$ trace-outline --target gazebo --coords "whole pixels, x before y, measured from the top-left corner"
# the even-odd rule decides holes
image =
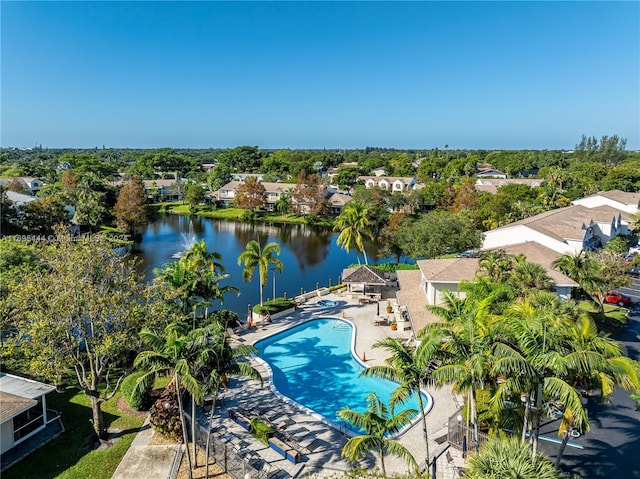
[[[383,287],[387,286],[386,272],[367,265],[363,265],[355,268],[350,268],[343,270],[342,283],[346,285],[348,293],[357,293],[373,299],[380,299]]]

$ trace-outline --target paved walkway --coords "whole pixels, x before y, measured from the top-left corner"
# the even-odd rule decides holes
[[[288,472],[290,477],[299,477],[312,472],[324,477],[336,471],[349,470],[350,464],[339,455],[347,439],[346,435],[323,422],[319,416],[307,412],[273,390],[267,381],[262,389],[257,381],[236,380],[228,391],[224,393],[221,408],[217,410],[213,427],[225,440],[234,441],[244,450],[251,450],[259,455],[274,468],[278,468]],[[313,298],[290,315],[276,319],[271,323],[258,323],[256,328],[244,332],[238,337],[244,344],[251,344],[266,336],[290,327],[312,317],[331,317],[344,318],[356,326],[355,350],[359,359],[365,357],[367,366],[384,364],[385,356],[384,351],[373,347],[375,342],[386,337],[396,337],[402,340],[409,340],[413,332],[409,329],[405,330],[401,321],[397,331],[392,331],[388,325],[376,327],[377,313],[385,316],[386,298],[381,299],[380,304],[373,303],[362,305],[354,298],[338,294],[331,294],[322,298],[339,302],[336,307],[319,307]],[[279,420],[286,419],[289,424],[285,431],[293,434],[303,442],[312,444],[312,450],[307,456],[302,471],[270,449],[257,442],[239,426],[228,418],[228,409],[239,409],[267,411]],[[437,477],[445,479],[456,477],[456,467],[465,465],[457,450],[449,449],[449,462],[442,445],[435,441],[446,434],[447,420],[461,407],[461,400],[452,394],[450,388],[434,389],[427,390],[433,399],[433,406],[427,417],[427,426],[430,437],[430,449],[432,457],[439,449],[442,453],[437,465]],[[424,439],[420,420],[397,439],[414,455],[419,464],[425,461]],[[407,470],[406,463],[394,457],[387,457],[384,462],[388,472],[403,472]],[[252,362],[265,378],[269,378],[269,369],[260,361],[253,358]],[[373,456],[362,463],[368,467],[374,467]],[[198,421],[206,428],[206,419],[203,414]]]
[[[175,461],[179,460],[179,455],[181,451],[181,445],[148,445],[154,433],[150,426],[147,418],[113,475],[111,479],[167,479]]]
[[[242,455],[259,459],[264,464],[268,464],[272,472],[280,471],[278,478],[304,477],[313,472],[319,478],[327,477],[336,472],[350,469],[350,464],[339,455],[348,436],[323,421],[321,417],[304,410],[272,389],[267,379],[263,388],[258,381],[239,379],[233,381],[230,389],[222,394],[218,402],[212,427],[218,441],[229,444]],[[356,326],[355,350],[359,358],[364,358],[367,365],[384,364],[384,351],[373,347],[375,342],[389,336],[408,341],[412,335],[411,329],[405,330],[401,321],[397,331],[392,331],[388,325],[375,326],[378,311],[385,317],[386,297],[378,303],[360,304],[356,298],[338,294],[331,294],[322,298],[337,301],[337,307],[320,307],[313,298],[290,314],[267,323],[259,323],[256,328],[245,331],[236,338],[240,343],[251,344],[262,338],[313,317],[334,317],[347,319]],[[260,410],[270,415],[275,423],[283,422],[288,424],[285,430],[307,448],[303,463],[296,465],[286,460],[272,449],[260,443],[227,416],[230,409]],[[433,397],[433,406],[427,416],[431,455],[441,454],[437,462],[437,479],[455,479],[457,467],[465,464],[459,453],[450,447],[446,453],[446,443],[442,444],[442,438],[446,433],[447,421],[461,406],[461,400],[452,394],[449,388],[426,390]],[[112,479],[139,478],[166,478],[179,446],[147,446],[152,433],[147,423],[132,444],[115,473]],[[414,455],[418,464],[425,461],[424,437],[419,420],[397,439]],[[385,458],[387,473],[407,471],[407,464],[392,456]],[[262,374],[265,379],[269,377],[269,370],[262,361],[254,358],[250,361]],[[369,455],[361,464],[372,469],[376,464],[374,457]],[[197,420],[206,430],[208,426],[206,413],[201,411]]]

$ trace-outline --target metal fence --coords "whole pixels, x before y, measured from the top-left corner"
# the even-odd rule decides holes
[[[225,437],[220,435],[216,431],[212,431],[209,446],[209,455],[214,458],[217,465],[226,473],[235,479],[267,479],[269,471],[269,465],[262,460],[257,454],[252,454],[250,451],[245,454],[235,446],[229,443]],[[206,452],[207,442],[207,431],[205,427],[196,422],[196,444],[201,450]],[[189,432],[191,432],[191,418],[189,414],[185,412],[185,418],[188,425]]]
[[[477,443],[474,439],[474,430],[473,425],[467,425],[461,416],[462,410],[460,410],[448,418],[448,427],[447,440],[451,446],[455,447],[463,452],[463,457],[465,456],[467,451],[475,451],[486,442],[489,440],[489,435],[479,432]]]

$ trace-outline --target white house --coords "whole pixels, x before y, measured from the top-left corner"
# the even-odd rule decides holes
[[[5,178],[0,179],[0,184],[7,186],[10,184],[13,184],[21,187],[25,193],[35,196],[40,190],[42,186],[42,182],[37,178],[26,176],[21,177],[17,177]]]
[[[5,373],[0,373],[0,453],[4,453],[12,448],[44,430],[48,425],[57,420],[59,416],[46,409],[46,395],[54,390],[54,387],[37,381]]]
[[[628,226],[633,219],[633,215],[610,206],[595,206],[590,208],[580,205],[574,205],[549,211],[485,232],[483,245],[482,249],[494,249],[530,241],[536,242],[561,254],[574,254],[582,250],[589,251],[596,250],[602,247],[615,236],[624,235],[629,232]]]
[[[362,181],[367,189],[373,188],[376,186],[383,190],[394,192],[405,192],[415,188],[417,181],[415,177],[399,177],[377,176],[359,176],[358,180]]]
[[[588,208],[592,208],[602,206],[609,206],[614,208],[634,215],[638,214],[640,206],[640,193],[633,193],[623,192],[619,190],[612,190],[610,191],[602,192],[583,198],[572,201],[572,204],[584,206]]]
[[[475,187],[476,191],[482,191],[495,194],[500,187],[512,184],[519,184],[526,185],[532,188],[540,187],[544,179],[514,178],[487,178],[481,177],[476,180]]]

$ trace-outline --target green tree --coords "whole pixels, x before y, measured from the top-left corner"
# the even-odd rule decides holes
[[[375,343],[374,347],[386,350],[389,356],[385,361],[385,365],[378,365],[365,368],[359,375],[384,378],[399,383],[398,387],[391,396],[390,404],[392,408],[404,402],[412,395],[416,395],[418,402],[424,436],[427,466],[431,465],[429,450],[429,442],[424,401],[420,390],[432,382],[430,375],[440,341],[435,335],[429,338],[423,338],[418,347],[414,348],[400,341],[396,338],[386,338]]]
[[[53,233],[54,229],[57,225],[69,225],[69,215],[65,209],[65,205],[59,196],[49,196],[40,200],[32,201],[24,205],[21,220],[22,228],[27,232],[31,234],[49,235]]]
[[[415,259],[424,258],[434,258],[452,252],[477,248],[481,246],[482,234],[473,224],[472,220],[465,214],[456,215],[445,211],[433,211],[410,223],[401,226],[398,231],[403,250],[406,255]]]
[[[336,241],[338,245],[342,247],[349,252],[354,246],[363,254],[365,264],[368,264],[364,241],[367,239],[372,239],[369,227],[368,210],[365,204],[354,200],[346,204],[342,209],[340,214],[335,221],[334,231],[341,231]],[[360,264],[359,256],[358,263]]]
[[[117,226],[123,231],[127,232],[131,238],[135,238],[148,223],[148,215],[146,201],[146,196],[144,186],[140,177],[135,176],[122,187],[118,195],[116,204],[113,213],[116,219]]]
[[[260,293],[260,305],[263,305],[263,289],[267,282],[270,267],[272,266],[282,273],[283,269],[283,264],[277,257],[280,253],[280,248],[278,244],[273,242],[266,244],[263,249],[258,241],[253,240],[248,242],[245,250],[238,256],[238,266],[243,265],[243,281],[247,282],[252,280],[255,269],[258,268]]]
[[[135,347],[136,332],[147,318],[153,301],[133,267],[131,259],[113,250],[112,244],[98,234],[84,241],[75,241],[63,230],[58,230],[57,241],[41,246],[39,253],[46,268],[26,273],[8,290],[8,300],[14,305],[15,324],[19,332],[14,346],[27,359],[32,370],[59,384],[62,375],[73,369],[78,386],[90,397],[94,429],[101,440],[106,438],[106,426],[101,408],[102,403],[115,394],[123,374],[115,385],[109,383],[109,377],[122,366],[127,353]]]
[[[375,393],[371,392],[366,398],[368,405],[367,410],[364,414],[346,407],[336,412],[339,418],[353,425],[365,433],[362,435],[349,438],[342,450],[342,456],[347,458],[351,461],[359,461],[371,450],[375,450],[380,456],[383,477],[387,478],[384,457],[390,454],[397,456],[406,461],[413,470],[417,472],[419,468],[415,460],[409,451],[397,441],[387,438],[389,434],[397,433],[406,425],[410,423],[412,417],[416,415],[417,411],[413,409],[407,409],[395,414],[379,399]]]
[[[185,186],[184,199],[189,205],[191,212],[195,212],[198,205],[204,202],[205,198],[205,191],[200,184],[194,183],[190,183]]]

